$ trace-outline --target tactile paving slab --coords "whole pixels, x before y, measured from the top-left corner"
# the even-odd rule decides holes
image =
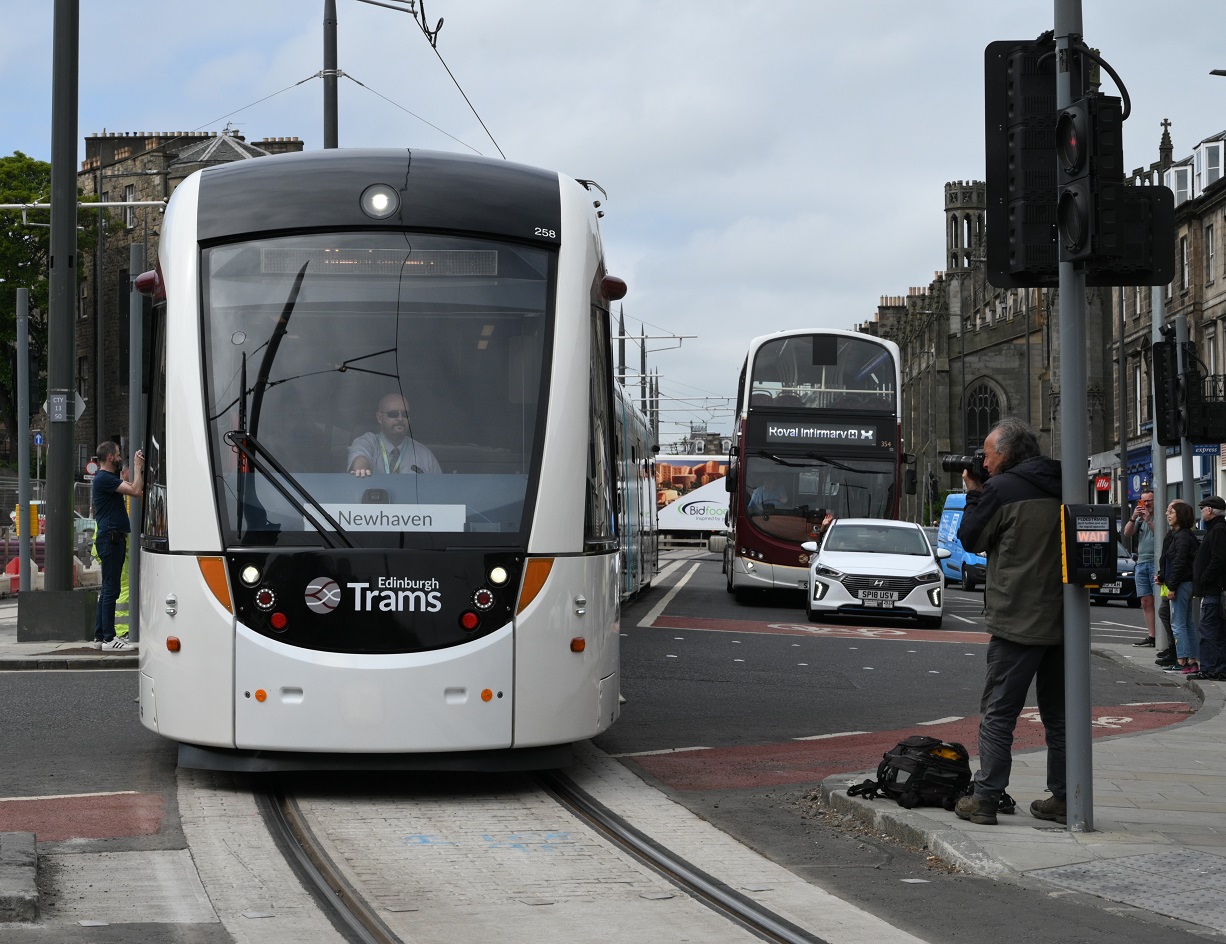
[[[1226,875],[1226,857],[1188,849],[1165,851],[1031,871],[1028,874],[1068,889],[1086,893],[1226,932],[1226,898],[1220,894]]]

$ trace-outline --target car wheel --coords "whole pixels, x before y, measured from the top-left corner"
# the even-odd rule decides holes
[[[963,591],[970,592],[974,591],[976,584],[969,570],[965,566],[962,570],[961,579],[961,588]]]
[[[807,599],[805,608],[806,618],[808,622],[819,622],[819,615],[810,607]]]
[[[943,616],[935,617],[922,617],[918,619],[918,623],[922,628],[933,629],[942,629],[943,621]]]

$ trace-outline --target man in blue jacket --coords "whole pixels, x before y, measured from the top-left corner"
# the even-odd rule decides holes
[[[989,641],[979,736],[980,769],[975,775],[972,795],[960,799],[956,806],[957,816],[978,824],[996,825],[999,800],[1010,782],[1012,736],[1033,680],[1048,750],[1047,785],[1053,796],[1032,802],[1031,814],[1042,819],[1066,823],[1066,791],[1063,600],[1060,515],[1062,484],[1060,463],[1041,455],[1037,436],[1027,424],[1009,417],[995,426],[984,441],[984,466],[989,476],[982,482],[963,472],[967,504],[957,535],[966,550],[987,555],[985,607]]]

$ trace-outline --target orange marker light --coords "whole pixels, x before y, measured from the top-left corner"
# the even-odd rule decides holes
[[[488,689],[484,689],[481,693],[481,699],[486,702],[488,702],[492,699],[493,695],[492,690]]]
[[[586,646],[585,637],[574,637],[570,642],[570,652],[579,653],[585,651]]]
[[[169,652],[180,652],[181,644],[179,638],[171,636],[166,638],[166,646]]]
[[[255,697],[258,702],[264,702],[267,698],[267,692],[262,689],[258,689],[255,693]]]
[[[527,563],[516,613],[523,611],[535,598],[543,587],[551,571],[554,562],[554,558],[532,558]]]
[[[225,561],[223,557],[209,557],[203,556],[197,558],[199,568],[205,580],[206,584],[214,596],[229,612],[233,612]]]

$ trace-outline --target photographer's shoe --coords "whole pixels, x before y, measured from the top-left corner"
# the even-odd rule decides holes
[[[979,825],[998,825],[996,803],[987,800],[978,796],[972,795],[960,798],[955,807],[955,812],[958,817]]]
[[[1031,814],[1037,818],[1067,824],[1067,806],[1066,799],[1052,796],[1044,799],[1033,801],[1030,807]]]

